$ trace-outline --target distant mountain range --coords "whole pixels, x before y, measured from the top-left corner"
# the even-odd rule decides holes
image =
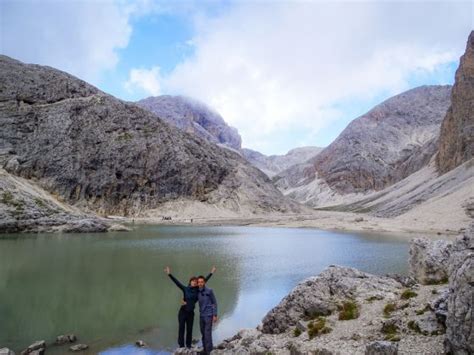
[[[350,123],[337,139],[326,148],[310,147],[295,148],[284,155],[267,156],[242,147],[241,136],[218,113],[195,100],[180,96],[151,97],[135,103],[121,101],[68,74],[49,67],[24,63],[5,56],[0,56],[0,208],[0,231],[77,230],[103,230],[107,228],[97,215],[152,216],[248,216],[274,213],[291,214],[309,211],[308,207],[343,211],[366,212],[379,216],[390,217],[426,212],[430,214],[446,214],[453,209],[460,213],[474,211],[474,89],[474,36],[472,32],[457,72],[454,86],[422,86],[392,97]]]

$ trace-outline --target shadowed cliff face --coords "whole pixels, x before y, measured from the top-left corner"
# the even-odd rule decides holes
[[[437,166],[440,173],[445,173],[453,169],[473,157],[474,153],[474,30],[470,35],[468,40],[465,54],[461,58],[460,65],[456,72],[455,83],[452,90],[451,101],[451,105],[442,124],[439,142],[439,152],[437,156]]]
[[[310,184],[316,179],[321,179],[326,186],[340,194],[374,191],[380,190],[403,179],[427,164],[436,151],[436,145],[441,122],[449,105],[450,86],[422,86],[408,91],[387,100],[364,115],[352,121],[336,140],[315,157],[304,164],[290,168],[274,178],[277,184],[285,189]]]
[[[262,173],[250,166],[237,154],[170,126],[153,114],[135,105],[117,99],[66,73],[47,67],[25,64],[1,55],[0,60],[0,136],[1,164],[8,172],[36,181],[47,190],[56,194],[67,202],[90,208],[101,213],[135,214],[166,201],[183,198],[205,202],[211,199],[213,203],[240,198],[236,206],[244,203],[256,210],[283,210],[297,205],[287,202]]]
[[[149,97],[137,102],[138,105],[154,113],[165,121],[177,127],[186,132],[195,134],[213,143],[220,143],[236,150],[241,149],[241,138],[236,129],[228,125],[221,116],[202,103],[186,97],[180,96],[175,96],[163,95],[156,97]]]

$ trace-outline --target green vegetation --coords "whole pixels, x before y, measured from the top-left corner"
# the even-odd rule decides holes
[[[315,320],[309,323],[308,324],[308,334],[310,339],[312,339],[316,336],[322,334],[326,334],[332,331],[332,329],[331,328],[326,326],[326,320],[324,317],[320,317]]]
[[[438,285],[447,284],[448,282],[449,281],[447,276],[438,281],[435,281],[431,280],[427,282],[427,285]]]
[[[119,141],[128,141],[132,139],[133,138],[132,134],[128,132],[124,132],[117,136],[116,140]]]
[[[293,332],[293,334],[295,337],[299,337],[301,334],[302,333],[300,329],[299,328],[295,328]]]
[[[13,201],[13,194],[9,191],[5,191],[2,193],[2,197],[1,202],[7,205],[11,205],[11,204]]]
[[[39,207],[41,208],[45,208],[46,206],[46,205],[45,201],[37,197],[35,197],[34,200],[35,204]]]
[[[351,300],[352,301],[347,301],[343,302],[343,304],[338,307],[339,309],[339,320],[350,320],[355,319],[359,317],[359,310],[358,306],[355,302]]]
[[[418,325],[414,320],[410,320],[407,324],[408,328],[418,333],[421,333],[421,331]]]
[[[389,303],[387,304],[386,304],[383,310],[384,316],[388,318],[389,317],[392,315],[390,314],[396,310],[396,304],[394,303]]]
[[[426,311],[430,310],[430,307],[427,303],[424,308],[417,310],[416,309],[416,313],[415,311],[416,315],[421,315],[425,313]]]
[[[403,291],[401,295],[401,299],[409,299],[417,296],[417,293],[410,289],[407,289]]]
[[[372,296],[370,297],[369,297],[365,300],[370,303],[376,300],[384,299],[377,296]]]
[[[385,336],[385,340],[394,341],[399,341],[400,339],[398,335],[398,330],[399,330],[398,326],[394,323],[390,323],[388,324],[384,324],[381,331]]]

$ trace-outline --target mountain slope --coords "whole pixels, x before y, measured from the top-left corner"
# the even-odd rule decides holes
[[[295,166],[277,175],[274,180],[280,190],[299,201],[313,206],[330,205],[341,201],[345,195],[363,194],[373,191],[378,191],[399,181],[426,165],[436,152],[440,126],[450,102],[450,86],[422,86],[408,91],[387,100],[364,115],[352,121],[336,140],[314,158],[299,166]]]
[[[253,150],[245,148],[241,150],[242,154],[250,163],[258,168],[271,178],[272,177],[294,165],[303,163],[319,154],[324,149],[319,147],[301,147],[293,149],[282,155],[274,155],[268,156]]]
[[[227,125],[227,124],[219,114],[202,103],[187,97],[177,96],[161,95],[163,96],[151,97],[138,101],[137,105],[154,113],[165,121],[177,127],[186,132],[195,134],[213,143],[225,145],[236,150],[241,149],[241,138],[236,129]]]
[[[8,152],[3,164],[4,169],[12,174],[30,179],[48,191],[60,196],[68,203],[104,214],[136,215],[148,209],[157,207],[164,202],[182,199],[218,204],[239,212],[258,213],[264,211],[298,211],[300,206],[284,198],[263,173],[251,166],[236,153],[207,142],[199,137],[185,133],[169,125],[153,114],[133,104],[121,101],[66,73],[44,66],[25,64],[5,56],[0,56],[0,148]]]

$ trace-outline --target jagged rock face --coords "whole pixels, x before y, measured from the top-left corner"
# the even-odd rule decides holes
[[[448,312],[446,322],[446,332],[445,349],[447,354],[457,354],[466,355],[474,353],[474,252],[474,223],[465,233],[465,234],[454,243],[452,256],[450,261],[449,278],[449,282],[450,294],[448,298]]]
[[[281,172],[297,164],[303,163],[319,154],[324,149],[319,147],[301,147],[290,150],[285,155],[275,155],[267,156],[259,152],[247,148],[242,149],[242,154],[250,163],[258,168],[271,178]]]
[[[238,154],[210,143],[195,135],[190,135],[168,125],[152,113],[133,104],[124,102],[102,92],[70,75],[48,67],[25,64],[1,55],[0,63],[0,147],[10,152],[3,160],[3,166],[8,172],[36,181],[47,190],[61,196],[66,202],[90,208],[101,213],[135,214],[166,201],[182,198],[216,203],[234,198],[242,199],[230,205],[248,204],[256,210],[283,210],[297,206],[286,201],[262,173],[245,162]]]
[[[186,132],[195,134],[211,142],[223,144],[236,150],[241,149],[241,138],[236,129],[228,125],[219,114],[202,103],[187,97],[163,95],[164,96],[150,97],[136,102],[139,106],[148,110],[154,113],[165,121],[177,127]]]
[[[455,83],[452,90],[451,101],[451,105],[442,124],[439,142],[439,152],[437,156],[437,165],[440,172],[443,173],[453,169],[474,156],[474,30],[469,37],[465,54],[461,57],[460,64],[456,72]]]
[[[410,257],[409,259],[410,275],[422,284],[432,284],[447,283],[448,279],[448,269],[452,247],[452,242],[441,240],[432,241],[425,238],[415,238],[410,245]]]
[[[288,169],[275,178],[277,184],[280,179],[285,180],[284,186],[291,180],[301,184],[309,184],[315,180],[320,179],[337,193],[344,194],[380,190],[406,177],[427,164],[436,151],[436,144],[441,122],[450,104],[450,86],[422,86],[408,91],[387,100],[364,115],[352,121],[336,140],[309,162],[313,166],[299,169],[304,175],[293,176],[291,169],[298,169],[298,166]]]

